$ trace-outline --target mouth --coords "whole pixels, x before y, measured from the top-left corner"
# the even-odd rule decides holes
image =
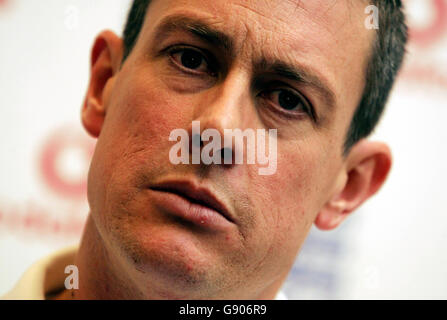
[[[234,224],[235,220],[225,205],[211,190],[190,181],[169,181],[150,186],[150,190],[155,191],[155,201],[166,211],[204,227],[221,227],[230,224]]]

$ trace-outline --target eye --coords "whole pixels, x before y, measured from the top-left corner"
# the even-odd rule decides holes
[[[186,71],[198,74],[203,73],[213,73],[205,55],[198,50],[189,48],[177,48],[170,53],[172,59],[175,64],[182,69]]]
[[[262,93],[263,97],[268,99],[273,104],[277,107],[286,111],[302,111],[310,113],[310,108],[306,100],[300,95],[296,93],[291,90],[283,89],[277,89],[269,91]]]
[[[297,108],[300,104],[301,103],[301,99],[297,96],[292,93],[285,90],[278,90],[273,93],[273,95],[278,102],[279,105],[283,108],[287,110],[293,110]]]

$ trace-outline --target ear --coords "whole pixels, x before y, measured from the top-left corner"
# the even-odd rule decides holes
[[[344,219],[364,202],[378,191],[385,181],[390,170],[392,162],[391,152],[387,145],[379,142],[375,142],[362,140],[354,145],[345,160],[345,166],[340,174],[336,183],[334,194],[329,200],[318,214],[314,222],[317,227],[322,230],[330,230],[336,228]]]
[[[98,137],[100,133],[105,118],[108,99],[111,93],[115,77],[120,68],[122,53],[122,40],[117,35],[110,31],[103,31],[95,39],[91,54],[91,64],[90,79],[86,95],[81,112],[81,117],[82,123],[87,132],[94,137]]]

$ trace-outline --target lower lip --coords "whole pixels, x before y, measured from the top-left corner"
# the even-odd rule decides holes
[[[159,207],[161,210],[182,218],[204,228],[208,228],[217,230],[221,229],[222,230],[231,227],[232,223],[215,210],[200,204],[194,203],[179,195],[174,193],[161,191],[151,190],[152,195],[155,205]]]

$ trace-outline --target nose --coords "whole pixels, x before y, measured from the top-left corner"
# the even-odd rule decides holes
[[[219,84],[203,93],[194,109],[193,120],[193,124],[190,129],[191,147],[192,153],[195,148],[202,148],[213,141],[217,135],[220,139],[221,149],[218,156],[221,160],[220,164],[227,165],[231,165],[235,163],[235,153],[242,149],[235,145],[234,139],[225,139],[225,131],[230,130],[239,129],[243,130],[254,125],[256,117],[250,92],[250,80],[248,76],[242,72],[235,71],[227,75],[226,79]],[[209,132],[214,132],[211,138]],[[199,124],[200,129],[196,129]]]
[[[241,128],[248,125],[249,121],[245,116],[250,112],[250,108],[252,103],[250,93],[250,82],[249,75],[242,71],[237,70],[227,75],[225,80],[208,91],[199,99],[198,104],[195,108],[193,119],[195,121],[199,121],[203,130],[210,128],[216,129],[223,134],[223,129]]]

